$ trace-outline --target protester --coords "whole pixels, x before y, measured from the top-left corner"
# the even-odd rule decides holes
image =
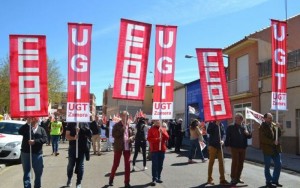
[[[123,153],[124,158],[125,174],[125,178],[124,182],[125,184],[125,188],[130,188],[130,151],[132,146],[131,146],[134,140],[134,131],[130,126],[129,128],[128,119],[128,115],[129,115],[127,111],[123,111],[120,116],[121,116],[121,121],[120,121],[114,125],[112,132],[112,136],[114,137],[114,158],[113,165],[111,171],[111,173],[109,179],[109,186],[113,186],[113,182],[115,175],[117,169],[119,165],[121,156]]]
[[[104,126],[104,124],[101,125],[101,129],[104,129],[105,130],[106,144],[106,151],[111,151],[111,146],[112,144],[109,138],[110,128],[110,123],[112,120],[113,119],[109,119]]]
[[[204,148],[202,152],[205,158],[208,158],[209,156],[208,151],[208,147],[209,143],[208,142],[208,138],[206,124],[203,120],[200,119],[200,130],[202,134],[203,138],[203,141],[206,145],[206,147]]]
[[[101,155],[101,147],[100,138],[101,138],[99,133],[100,131],[101,126],[99,120],[99,115],[96,115],[94,120],[92,122],[91,121],[90,128],[92,132],[92,143],[94,155],[99,155],[97,156]]]
[[[180,117],[175,125],[175,152],[180,152],[180,149],[181,147],[184,134],[185,130],[184,132],[183,121]]]
[[[51,141],[50,129],[51,129],[50,125],[52,120],[52,116],[49,116],[47,120],[46,121],[44,127],[45,125],[45,130],[47,134],[47,141],[46,146],[50,146],[51,144],[50,145]]]
[[[240,113],[236,113],[235,116],[234,124],[229,126],[228,127],[226,131],[226,136],[225,145],[226,147],[230,147],[231,151],[232,162],[231,167],[231,184],[235,185],[238,183],[244,183],[244,182],[241,178],[242,171],[246,153],[246,149],[248,145],[247,143],[247,139],[250,139],[252,136],[250,129],[245,125],[243,123],[244,118],[242,114]]]
[[[192,160],[194,155],[196,150],[197,156],[199,156],[202,160],[202,162],[206,162],[206,160],[203,155],[202,150],[201,150],[199,142],[203,142],[203,138],[199,128],[200,122],[196,119],[192,121],[190,128],[190,149],[188,159],[189,157],[188,163],[191,164],[196,162]]]
[[[25,125],[21,126],[19,130],[19,134],[23,136],[21,147],[21,160],[24,174],[23,177],[23,182],[24,188],[31,188],[31,177],[30,179],[31,163],[35,174],[34,187],[36,188],[40,188],[41,186],[41,179],[43,171],[44,166],[43,161],[43,152],[42,147],[47,141],[47,136],[46,132],[43,127],[38,126],[38,120],[40,120],[36,117],[31,117],[27,119],[27,123]],[[32,159],[32,164],[30,161],[30,154]]]
[[[50,123],[50,134],[52,138],[52,154],[56,155],[55,156],[59,155],[58,151],[60,136],[63,132],[63,129],[62,122],[58,121],[58,116],[55,116],[54,121]]]
[[[66,139],[66,133],[67,123],[64,119],[62,122],[63,129],[63,133],[62,131],[61,137],[62,143],[65,143]]]
[[[218,120],[216,121],[210,122],[207,129],[207,133],[210,135],[209,140],[209,157],[208,174],[208,178],[207,183],[213,185],[214,185],[213,179],[212,176],[214,162],[216,157],[218,158],[219,166],[220,180],[220,184],[223,185],[227,185],[230,183],[225,179],[224,160],[222,146],[224,144],[225,136],[225,132],[223,124]]]
[[[279,183],[279,179],[282,165],[281,156],[282,150],[280,142],[281,132],[281,128],[278,123],[272,123],[273,117],[274,116],[270,113],[266,113],[264,116],[264,121],[261,125],[259,129],[260,148],[262,149],[264,157],[264,171],[266,182],[266,187],[281,187],[283,186]],[[270,172],[271,160],[272,158],[274,165],[274,169],[273,174],[272,176]],[[276,140],[276,128],[278,131],[278,140]]]
[[[166,129],[162,127],[160,127],[160,122],[159,120],[155,120],[153,126],[149,129],[148,134],[148,139],[150,147],[152,162],[152,181],[151,186],[155,186],[157,182],[158,183],[162,183],[161,177],[161,173],[163,168],[163,164],[165,156],[165,152],[167,147],[166,142],[169,138],[169,136]]]
[[[136,126],[135,144],[135,148],[133,160],[133,166],[132,171],[135,171],[135,165],[136,159],[140,150],[141,149],[142,149],[143,163],[143,170],[149,169],[146,166],[146,140],[147,142],[146,136],[146,132],[147,126],[144,118],[140,118]]]
[[[81,188],[81,182],[83,177],[84,171],[84,159],[89,160],[90,140],[92,136],[92,134],[87,123],[79,123],[78,128],[76,128],[76,123],[68,123],[66,133],[66,139],[69,140],[68,158],[67,173],[68,180],[67,181],[67,187],[70,187],[72,184],[72,179],[74,167],[75,167],[75,173],[77,174],[76,187],[77,188]],[[76,147],[78,147],[78,157],[76,157]],[[78,138],[78,146],[76,146],[76,141]]]
[[[172,119],[171,118],[168,122],[168,129],[167,129],[168,131],[169,139],[167,143],[167,145],[168,149],[172,149],[175,145],[175,128],[176,122]]]

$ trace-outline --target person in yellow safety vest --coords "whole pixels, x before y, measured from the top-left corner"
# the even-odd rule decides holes
[[[62,122],[58,121],[58,116],[55,116],[54,120],[55,121],[51,122],[50,127],[50,133],[52,140],[52,153],[53,151],[52,155],[54,154],[55,156],[59,155],[58,150],[58,144],[60,139],[60,135],[63,133],[63,129]]]

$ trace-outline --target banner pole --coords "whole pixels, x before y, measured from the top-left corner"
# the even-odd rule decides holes
[[[275,127],[276,133],[276,141],[278,141],[278,127],[277,126]],[[278,122],[278,108],[276,111],[276,125]]]
[[[219,130],[220,144],[221,153],[223,166],[224,170],[224,174],[226,172],[225,169],[225,164],[223,150],[221,142],[222,141],[221,134],[221,127],[220,129],[221,125],[221,121],[220,124],[217,126],[219,126]]]
[[[78,130],[79,126],[79,122],[76,122],[76,133],[77,137],[76,142],[76,159],[78,159],[78,143],[79,131]]]
[[[31,183],[33,181],[33,177],[32,166],[32,147],[30,144],[30,154],[29,152],[30,160],[30,175]],[[31,133],[32,129],[31,122],[29,124],[29,140],[33,139],[32,138],[32,134]]]

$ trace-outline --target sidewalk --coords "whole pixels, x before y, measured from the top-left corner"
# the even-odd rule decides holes
[[[282,156],[282,169],[292,174],[296,172],[296,173],[300,173],[300,156],[290,154],[282,153],[281,158]],[[252,146],[248,146],[246,153],[246,161],[262,164],[264,163],[263,160],[263,155],[261,150],[253,147]],[[189,142],[188,138],[184,138],[183,143],[184,147],[189,147],[188,142],[189,144]],[[231,152],[225,149],[224,150],[224,155],[227,157],[231,157]]]

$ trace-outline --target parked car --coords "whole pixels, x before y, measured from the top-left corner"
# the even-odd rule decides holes
[[[18,134],[18,131],[20,127],[26,123],[27,122],[22,121],[12,120],[3,120],[5,121],[0,121],[0,160],[15,161],[16,161],[20,162],[21,156],[21,148],[22,136]]]

